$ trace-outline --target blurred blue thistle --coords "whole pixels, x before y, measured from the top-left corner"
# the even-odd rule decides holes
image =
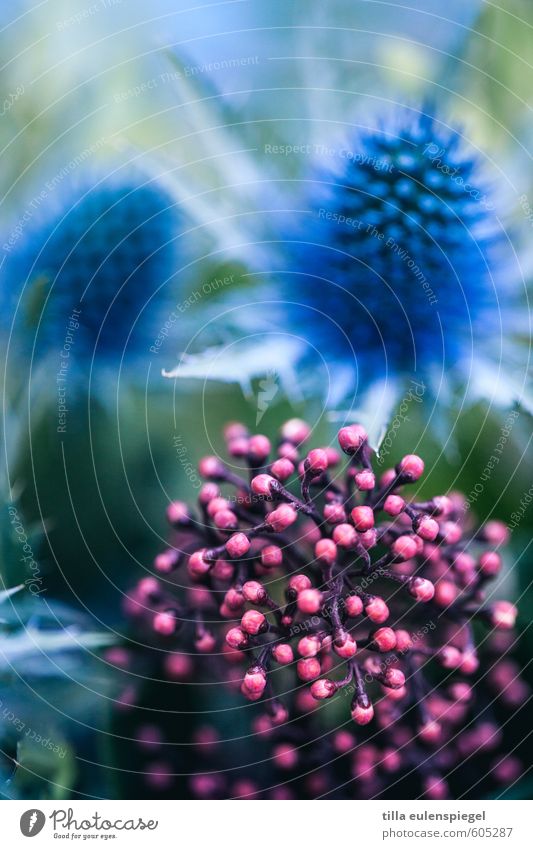
[[[466,143],[460,132],[425,112],[401,108],[373,128],[361,130],[338,146],[316,150],[320,163],[303,178],[303,198],[291,200],[289,213],[279,213],[269,234],[275,255],[267,269],[256,269],[271,282],[260,287],[254,303],[244,308],[231,303],[229,313],[243,333],[264,333],[264,352],[250,360],[247,349],[258,342],[242,343],[243,355],[237,359],[234,344],[227,365],[217,350],[211,360],[187,356],[170,375],[188,377],[225,373],[245,385],[254,361],[261,360],[266,368],[282,370],[287,351],[272,334],[284,334],[290,342],[299,385],[306,396],[322,395],[330,408],[349,407],[361,413],[370,404],[375,413],[376,395],[381,396],[382,410],[376,417],[385,420],[410,379],[419,380],[434,398],[446,388],[467,387],[470,402],[482,397],[507,404],[524,398],[514,369],[512,340],[519,326],[517,290],[521,272],[508,235],[501,222],[503,201],[486,178],[480,155]]]
[[[147,353],[150,342],[158,328],[164,305],[168,306],[176,265],[177,218],[173,200],[154,182],[140,183],[130,179],[122,182],[107,178],[83,188],[71,187],[60,208],[52,211],[39,225],[23,235],[7,262],[3,275],[4,322],[7,299],[11,298],[11,310],[16,306],[15,343],[25,340],[33,345],[36,359],[51,352],[58,357],[67,333],[72,334],[72,351],[76,366],[86,371],[93,357],[96,364],[118,365],[122,358],[126,361]]]

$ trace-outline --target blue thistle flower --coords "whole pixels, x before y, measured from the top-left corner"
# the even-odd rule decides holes
[[[404,111],[395,121],[365,132],[337,151],[333,169],[319,171],[309,180],[304,212],[288,235],[289,274],[284,277],[283,294],[287,301],[299,304],[289,307],[290,321],[296,324],[305,319],[308,335],[329,362],[353,362],[363,386],[380,377],[454,369],[475,345],[494,341],[493,333],[501,334],[501,303],[510,290],[503,288],[506,234],[499,224],[493,198],[483,178],[480,162],[472,151],[467,150],[459,134],[427,114]]]
[[[293,397],[319,398],[331,410],[353,410],[377,434],[413,378],[426,387],[429,397],[462,387],[471,403],[482,398],[508,405],[517,399],[529,406],[514,365],[522,360],[513,346],[518,327],[518,310],[512,308],[521,274],[509,235],[501,224],[502,200],[486,177],[480,155],[466,143],[460,133],[424,111],[401,109],[372,129],[363,130],[335,148],[325,147],[320,164],[297,183],[304,186],[303,197],[295,200],[292,180],[289,213],[270,214],[270,231],[261,241],[271,247],[267,266],[260,255],[256,268],[263,283],[250,296],[247,304],[228,298],[226,311],[213,318],[213,326],[233,323],[234,339],[226,354],[220,348],[182,357],[178,366],[166,374],[171,377],[238,380],[246,390],[252,376],[262,376],[267,368],[277,371]]]
[[[71,330],[74,337],[73,349],[78,366],[86,365],[94,355],[96,363],[106,364],[147,352],[150,342],[160,323],[162,307],[167,303],[176,268],[177,217],[173,201],[157,184],[105,179],[82,189],[71,188],[60,210],[56,210],[17,245],[4,273],[4,302],[9,294],[13,305],[22,290],[15,333],[34,337],[36,356],[59,351],[67,330]]]

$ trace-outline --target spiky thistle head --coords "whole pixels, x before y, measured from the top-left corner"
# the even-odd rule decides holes
[[[162,304],[167,303],[175,270],[176,213],[173,200],[154,182],[104,178],[81,187],[71,186],[58,207],[15,244],[4,275],[4,292],[17,295],[22,291],[17,313],[24,326],[18,325],[21,333],[32,336],[37,356],[54,351],[58,356],[67,330],[74,332],[73,350],[85,363],[94,355],[96,362],[118,361],[122,356],[128,358],[142,350],[147,352],[150,341],[159,326]],[[71,319],[74,313],[76,327],[73,331]]]
[[[328,167],[320,167],[306,181],[306,201],[299,225],[289,233],[287,249],[291,272],[286,280],[284,293],[288,300],[301,304],[293,310],[305,313],[310,335],[330,359],[352,361],[364,383],[377,376],[422,373],[430,368],[447,369],[457,364],[477,342],[486,342],[499,329],[504,291],[501,284],[506,233],[499,227],[494,200],[483,177],[481,163],[474,150],[468,150],[460,133],[425,113],[404,110],[377,128],[360,132],[326,158]]]

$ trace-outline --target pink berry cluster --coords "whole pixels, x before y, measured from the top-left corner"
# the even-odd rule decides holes
[[[338,433],[338,447],[304,449],[311,428],[295,418],[283,425],[275,448],[265,435],[250,435],[244,425],[232,422],[224,431],[230,463],[213,456],[202,458],[198,468],[204,480],[195,512],[182,502],[171,502],[166,513],[173,530],[172,545],[155,558],[155,575],[141,579],[126,600],[126,609],[145,639],[166,650],[164,671],[169,680],[184,680],[198,663],[211,663],[211,670],[249,702],[259,703],[253,733],[270,738],[273,764],[282,770],[311,770],[314,755],[306,752],[317,712],[338,726],[330,735],[319,734],[323,762],[349,755],[349,781],[357,780],[357,794],[365,798],[382,791],[401,774],[419,775],[420,791],[429,798],[447,798],[450,792],[446,777],[479,751],[492,752],[494,776],[506,781],[521,768],[516,758],[497,754],[503,736],[492,706],[496,696],[507,707],[518,708],[527,696],[527,688],[507,654],[512,645],[517,609],[508,601],[495,599],[491,581],[497,581],[503,565],[500,550],[509,535],[503,523],[489,520],[480,530],[471,526],[466,503],[458,493],[419,502],[405,493],[423,477],[424,461],[415,454],[404,456],[396,466],[375,477],[367,434],[361,425],[344,426]],[[328,792],[324,769],[309,792]],[[342,709],[321,711],[328,703]]]

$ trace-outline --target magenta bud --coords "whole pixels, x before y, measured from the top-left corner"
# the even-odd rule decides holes
[[[256,581],[246,581],[242,588],[242,592],[245,599],[249,602],[255,604],[261,604],[267,599],[267,594],[265,589],[262,584]]]
[[[419,577],[414,577],[409,583],[409,592],[418,602],[429,602],[434,596],[435,592],[435,588],[432,582],[426,579]]]
[[[281,427],[281,434],[283,439],[296,445],[298,445],[307,440],[311,431],[310,426],[304,421],[300,419],[294,418],[288,421]]]
[[[329,679],[320,679],[312,683],[310,690],[313,698],[317,700],[323,700],[331,698],[336,693],[336,683]]]
[[[247,536],[244,533],[240,532],[231,536],[225,545],[225,547],[230,557],[235,558],[243,557],[249,551],[251,544]]]
[[[343,548],[354,548],[358,540],[356,531],[352,526],[346,523],[341,523],[334,527],[332,536],[335,543]]]
[[[364,428],[359,425],[350,425],[339,430],[338,435],[339,444],[342,450],[348,455],[352,455],[358,452],[362,446],[367,440],[368,436]]]
[[[224,480],[226,471],[224,464],[215,456],[206,456],[200,460],[198,468],[201,476],[212,481],[217,481]]]
[[[312,472],[318,474],[322,473],[328,469],[328,456],[325,450],[321,449],[312,449],[308,454],[304,462],[304,469]]]
[[[288,504],[282,504],[265,517],[265,522],[277,533],[281,533],[297,521],[298,516],[296,510]]]
[[[292,647],[288,644],[284,643],[280,643],[273,647],[273,655],[277,662],[281,664],[288,664],[293,662],[294,658]]]
[[[364,532],[374,527],[374,514],[372,508],[367,506],[357,506],[351,510],[351,517],[357,531]]]
[[[437,537],[439,533],[439,525],[437,521],[426,515],[424,515],[415,522],[414,528],[419,537],[420,537],[425,541],[434,541]]]
[[[369,619],[375,623],[380,624],[386,621],[389,616],[389,611],[388,607],[382,598],[375,596],[365,605],[364,610]]]
[[[405,455],[396,468],[397,473],[407,482],[415,482],[423,475],[424,469],[424,462],[418,455]]]
[[[226,641],[229,646],[234,649],[241,650],[247,646],[248,642],[248,636],[239,627],[234,627],[229,630],[226,635]]]
[[[395,540],[392,545],[392,551],[396,559],[402,561],[408,560],[414,557],[417,553],[418,548],[416,540],[412,536],[402,535]]]
[[[396,646],[397,641],[395,631],[391,628],[385,627],[377,630],[371,634],[371,639],[373,647],[377,648],[381,652],[388,652],[393,650]]]
[[[264,435],[259,434],[251,437],[248,444],[249,458],[255,463],[262,463],[268,458],[271,448],[270,440]]]
[[[363,491],[369,491],[374,489],[376,481],[375,480],[375,476],[373,472],[369,470],[365,469],[360,471],[355,474],[354,478],[355,484],[358,490]]]
[[[252,491],[259,496],[269,497],[273,494],[272,487],[276,485],[276,480],[270,474],[259,474],[252,479],[251,484]]]
[[[321,674],[321,664],[317,657],[307,657],[298,660],[296,667],[298,676],[300,680],[307,682],[311,681],[316,678]]]
[[[262,633],[267,630],[268,626],[267,620],[261,612],[254,610],[250,610],[245,612],[241,620],[241,627],[244,632],[251,635],[256,635]]]
[[[264,547],[261,552],[261,562],[264,567],[272,569],[281,565],[283,561],[283,555],[282,550],[277,546],[273,545],[269,545]]]
[[[302,613],[309,614],[315,614],[320,610],[322,603],[322,595],[320,591],[316,589],[306,589],[298,594],[297,601],[297,607]]]
[[[324,538],[318,541],[315,545],[315,557],[322,562],[328,565],[333,565],[337,558],[337,547],[333,540]]]
[[[388,495],[384,502],[383,508],[386,513],[391,516],[395,517],[399,515],[404,510],[405,506],[405,500],[399,496],[395,495]]]

